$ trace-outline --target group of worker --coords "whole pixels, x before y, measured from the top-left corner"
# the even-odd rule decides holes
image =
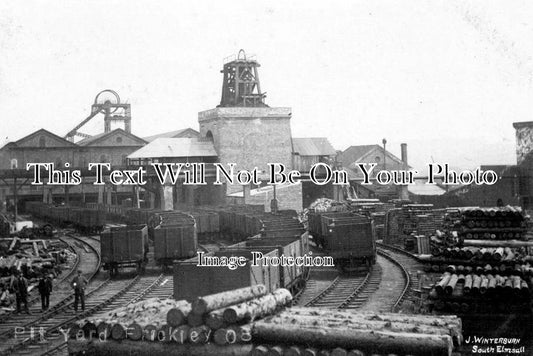
[[[9,288],[4,287],[0,295],[0,306],[9,306],[12,302],[12,294],[15,294],[16,308],[16,313],[21,313],[21,307],[24,306],[24,310],[27,314],[31,314],[28,305],[28,299],[29,289],[28,280],[24,277],[20,271],[16,271],[9,284]],[[77,314],[78,304],[81,304],[81,309],[85,311],[85,290],[88,284],[87,280],[83,275],[81,270],[77,270],[77,276],[70,282],[74,292],[74,309]],[[40,279],[37,287],[41,298],[41,311],[44,312],[49,309],[50,297],[53,288],[52,275],[43,275]]]

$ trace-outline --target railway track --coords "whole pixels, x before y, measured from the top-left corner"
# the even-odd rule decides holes
[[[413,287],[417,285],[417,272],[423,268],[415,258],[404,251],[380,244],[377,250],[377,262],[367,274],[351,275],[341,275],[333,269],[329,270],[329,274],[324,279],[324,271],[311,270],[305,288],[296,298],[296,304],[304,306],[340,309],[360,309],[379,311],[398,311],[405,300],[413,297]]]
[[[378,248],[396,261],[402,266],[409,277],[409,284],[403,294],[400,302],[395,305],[395,309],[401,307],[401,302],[407,301],[416,302],[419,297],[416,292],[420,289],[419,275],[423,270],[423,264],[413,255],[405,251],[393,246],[377,243]]]
[[[13,348],[28,338],[32,338],[32,333],[38,331],[41,324],[72,305],[74,299],[70,282],[77,270],[82,270],[84,274],[90,281],[96,275],[100,267],[101,260],[98,246],[100,241],[89,238],[82,238],[71,235],[66,235],[60,239],[68,244],[78,256],[77,261],[65,276],[55,283],[50,299],[50,303],[51,307],[46,312],[41,313],[40,303],[33,303],[29,308],[31,314],[12,315],[0,324],[0,355],[7,354],[11,354]]]
[[[94,314],[105,314],[115,309],[129,304],[156,297],[161,298],[167,298],[172,295],[173,289],[172,276],[162,274],[155,278],[152,276],[136,277],[127,284],[123,289],[116,293],[117,283],[113,283],[114,289],[114,295],[107,293],[113,293],[113,291],[102,291],[96,301],[97,305],[88,310],[81,316],[71,317],[68,321],[64,321],[61,325],[65,328],[82,318]],[[32,353],[32,355],[64,355],[67,348],[67,341],[62,333],[56,331],[60,326],[57,324],[47,330],[47,336],[51,341],[47,349]]]
[[[74,275],[77,270],[80,263],[80,255],[77,251],[76,246],[69,242],[64,240],[62,240],[67,246],[67,247],[76,257],[72,265],[68,270],[61,273],[61,274],[55,283],[55,285],[62,285],[65,281],[69,281]],[[33,311],[33,304],[41,300],[38,292],[38,288],[35,288],[30,291],[28,298],[28,305]],[[5,314],[0,317],[0,336],[2,332],[1,326],[6,323],[7,320],[15,315],[14,311]]]

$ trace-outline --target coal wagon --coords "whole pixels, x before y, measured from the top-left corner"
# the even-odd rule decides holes
[[[101,233],[100,238],[101,244],[101,257],[104,270],[108,271],[111,276],[118,275],[118,268],[131,267],[137,268],[137,272],[143,272],[147,261],[146,257],[148,250],[148,229],[146,225],[131,225],[123,227],[114,227]]]
[[[174,261],[189,258],[194,256],[197,250],[198,245],[197,226],[195,219],[190,215],[185,213],[173,211],[162,212],[154,213],[150,219],[149,235],[154,243],[154,257],[157,264],[165,268],[171,265]]]
[[[375,263],[376,257],[375,232],[372,218],[354,213],[341,212],[328,212],[324,213],[313,213],[309,214],[308,230],[313,237],[313,241],[324,250],[325,254],[333,258],[336,266],[342,270],[349,270],[361,266],[365,266],[369,268]]]

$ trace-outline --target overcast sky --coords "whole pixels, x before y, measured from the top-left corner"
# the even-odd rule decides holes
[[[88,115],[95,95],[102,89],[111,88],[132,105],[132,131],[141,137],[187,127],[198,128],[197,112],[215,107],[220,102],[223,58],[244,49],[261,63],[259,75],[269,106],[292,106],[292,132],[294,137],[326,136],[337,150],[353,145],[380,143],[385,136],[392,152],[399,155],[400,142],[408,143],[410,164],[418,169],[428,162],[448,162],[455,167],[472,168],[482,164],[512,164],[516,162],[513,122],[533,120],[533,3],[529,1],[403,1],[339,1],[104,1],[70,1],[0,1],[0,142],[18,139],[42,127],[62,136]],[[94,134],[104,130],[101,116],[81,131]]]

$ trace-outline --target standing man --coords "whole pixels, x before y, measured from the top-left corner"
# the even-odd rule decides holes
[[[12,290],[14,290],[16,297],[17,314],[21,312],[21,304],[24,303],[26,313],[30,315],[27,298],[28,296],[28,283],[27,281],[18,270],[15,273],[15,277],[12,281],[11,286]]]
[[[78,269],[78,274],[73,280],[71,284],[74,290],[75,295],[74,308],[75,312],[77,312],[78,308],[78,302],[82,301],[81,302],[81,307],[84,312],[85,308],[84,297],[85,289],[86,285],[87,287],[88,282],[86,278],[82,275],[82,271]]]
[[[43,275],[40,280],[39,282],[38,289],[41,297],[42,309],[43,312],[49,308],[49,298],[52,291],[52,280],[50,276],[51,275]]]

